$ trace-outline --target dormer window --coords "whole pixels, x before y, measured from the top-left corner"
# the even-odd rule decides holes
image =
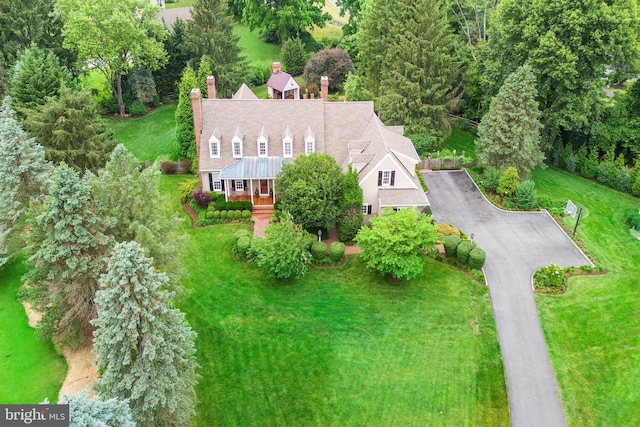
[[[268,151],[267,140],[264,138],[260,138],[258,141],[258,156],[261,157],[265,157],[268,155]]]
[[[288,158],[292,158],[293,156],[293,142],[292,138],[286,136],[283,140],[283,157]]]
[[[306,131],[304,136],[305,148],[305,154],[308,155],[315,152],[315,135],[313,131],[310,126],[309,126]]]
[[[212,158],[219,158],[220,156],[220,142],[217,138],[213,137],[209,140],[210,156]]]
[[[242,158],[243,154],[242,140],[238,137],[234,137],[232,141],[232,145],[233,157],[236,158]]]

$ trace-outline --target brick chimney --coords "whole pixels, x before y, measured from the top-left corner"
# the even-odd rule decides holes
[[[192,106],[193,115],[194,127],[196,142],[196,151],[198,162],[199,165],[200,155],[200,148],[202,129],[203,120],[202,115],[202,110],[201,93],[199,88],[195,88],[191,91],[190,95]],[[200,186],[203,187],[202,176],[203,175],[199,174],[200,182]],[[213,85],[214,89],[213,97],[215,98],[215,85]],[[207,80],[208,87],[210,88],[209,83],[209,77]]]
[[[328,91],[329,81],[327,76],[322,76],[321,79],[321,97],[324,102],[328,102]]]
[[[281,71],[281,66],[280,62],[273,62],[272,65],[272,70],[273,74],[277,73],[277,72]]]
[[[214,76],[208,76],[206,80],[207,85],[208,99],[216,99],[216,95],[215,78]]]

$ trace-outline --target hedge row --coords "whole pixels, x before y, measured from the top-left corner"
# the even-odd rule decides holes
[[[453,235],[443,237],[443,242],[445,253],[449,258],[457,258],[462,263],[469,264],[471,268],[479,270],[483,267],[486,257],[486,253],[480,248],[470,241],[463,241],[459,236]]]

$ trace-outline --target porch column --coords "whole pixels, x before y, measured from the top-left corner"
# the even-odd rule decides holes
[[[253,204],[255,205],[254,195],[253,186],[253,180],[250,180],[250,195],[252,203]]]
[[[229,194],[230,180],[226,179],[228,180],[225,180],[225,201],[229,201]]]
[[[275,188],[275,180],[272,180],[271,188],[272,190],[272,204],[275,204],[276,193]]]

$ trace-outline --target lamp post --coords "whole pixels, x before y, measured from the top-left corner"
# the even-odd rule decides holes
[[[320,228],[318,231],[318,241],[321,242],[322,240],[321,241],[322,237],[322,231]]]

